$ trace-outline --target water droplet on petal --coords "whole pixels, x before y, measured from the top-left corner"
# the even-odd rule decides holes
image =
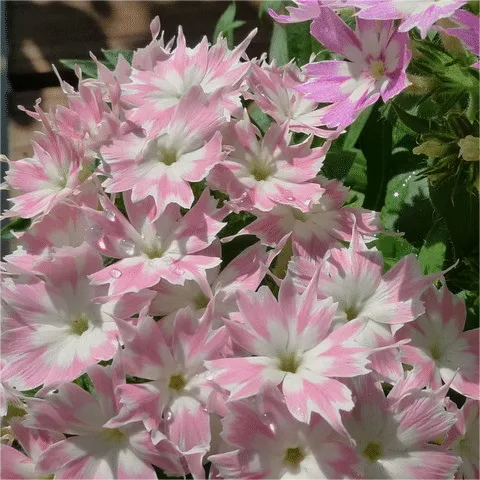
[[[213,381],[215,376],[213,372],[207,372],[205,376],[206,380],[211,381]]]
[[[115,220],[115,213],[112,211],[107,209],[103,211],[108,220],[113,221]]]
[[[104,250],[106,249],[106,245],[103,239],[99,239],[101,240],[98,240],[97,245],[100,250]]]
[[[163,416],[164,420],[167,422],[171,422],[173,419],[173,414],[171,410],[167,407],[164,409]]]
[[[294,201],[295,199],[295,197],[294,197],[290,195],[291,196],[287,196],[286,199],[289,201]]]
[[[133,255],[135,252],[135,244],[124,239],[123,238],[120,242],[120,246],[123,251],[128,255]]]
[[[268,426],[269,430],[274,434],[276,433],[276,424],[272,422],[273,423],[269,423]]]
[[[120,270],[116,269],[112,269],[110,273],[110,275],[114,278],[119,278],[122,274]]]

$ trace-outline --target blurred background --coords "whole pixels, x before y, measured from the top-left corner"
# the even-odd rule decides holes
[[[6,85],[8,142],[6,154],[14,160],[29,156],[32,150],[30,144],[33,132],[38,128],[38,123],[16,108],[19,104],[30,109],[37,98],[42,97],[42,108],[47,110],[56,104],[65,103],[58,81],[51,67],[52,63],[56,64],[62,78],[76,86],[76,78],[73,72],[59,63],[58,59],[89,59],[89,50],[102,59],[101,49],[133,49],[144,46],[152,40],[148,24],[158,14],[167,40],[176,34],[178,25],[182,25],[189,46],[195,45],[205,35],[211,40],[217,21],[229,5],[230,1],[109,1],[97,0],[93,1],[24,0],[0,2],[5,6],[5,15],[1,16],[6,26],[6,44],[4,50],[7,62],[7,80]],[[254,1],[237,1],[236,19],[245,21],[244,25],[235,30],[235,43],[240,42],[254,27],[259,27],[259,32],[246,52],[252,57],[267,51],[272,27],[270,17],[266,14],[260,20],[258,12],[260,0]]]

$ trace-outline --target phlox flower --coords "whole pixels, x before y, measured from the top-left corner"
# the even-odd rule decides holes
[[[223,326],[216,330],[211,329],[212,314],[207,309],[206,318],[199,326],[191,309],[187,307],[179,311],[175,319],[173,335],[175,341],[171,347],[166,340],[158,324],[150,317],[144,317],[136,327],[122,354],[122,358],[127,373],[152,381],[141,384],[126,384],[118,386],[115,393],[121,405],[119,414],[107,424],[112,427],[124,423],[135,421],[143,421],[147,429],[152,435],[152,441],[156,444],[161,431],[165,431],[169,439],[185,453],[195,449],[205,454],[210,448],[210,421],[206,403],[214,390],[204,366],[204,360],[217,358],[227,338],[227,332]],[[200,464],[194,467],[195,471],[201,469],[201,455]]]
[[[96,209],[97,201],[97,191],[93,182],[85,185],[81,193],[77,195],[66,203],[59,203],[48,214],[37,221],[26,231],[17,233],[17,249],[12,253],[4,257],[5,262],[9,265],[9,270],[13,267],[26,272],[35,273],[36,269],[36,264],[42,256],[52,259],[58,250],[64,247],[79,247],[86,241],[89,228],[88,222],[81,209],[81,204]]]
[[[320,15],[311,25],[311,34],[328,49],[346,58],[342,61],[322,61],[309,64],[304,68],[310,80],[296,88],[308,98],[319,102],[332,104],[325,107],[322,123],[329,127],[346,126],[352,123],[361,111],[374,103],[381,97],[385,102],[398,94],[410,84],[406,76],[406,71],[411,55],[407,45],[409,35],[396,30],[392,21],[376,21],[357,18],[356,32],[351,30],[335,12],[328,8],[322,8]]]
[[[291,205],[302,211],[308,210],[308,204],[313,199],[318,199],[323,193],[322,186],[312,181],[322,166],[329,143],[319,148],[311,149],[312,136],[298,145],[289,145],[291,137],[287,123],[280,126],[273,123],[261,139],[259,131],[252,123],[245,110],[243,119],[231,123],[229,130],[225,132],[224,143],[233,148],[226,159],[212,169],[208,178],[209,185],[228,194],[234,207],[243,210],[251,210],[255,208],[262,211],[272,210],[277,204]]]
[[[448,410],[456,415],[456,422],[447,434],[443,445],[453,451],[457,456],[461,457],[462,462],[454,478],[476,479],[480,476],[479,467],[479,432],[480,428],[479,421],[480,414],[479,409],[479,402],[468,398],[460,410],[453,402],[449,402],[448,406]]]
[[[0,444],[0,474],[1,478],[24,479],[47,478],[53,478],[54,471],[39,471],[36,467],[37,462],[41,454],[49,447],[55,443],[64,439],[64,434],[57,432],[51,432],[23,426],[19,418],[16,418],[11,424],[12,432],[16,440],[20,445],[25,453],[23,453],[17,449],[4,444]]]
[[[198,87],[227,112],[231,114],[241,106],[240,96],[244,89],[243,84],[244,77],[248,71],[250,63],[240,61],[257,30],[252,31],[234,50],[229,50],[226,39],[220,38],[213,46],[209,46],[208,40],[205,36],[200,43],[192,49],[187,47],[182,29],[179,27],[175,48],[166,59],[156,62],[150,70],[138,70],[134,68],[131,75],[131,82],[124,85],[122,91],[124,99],[135,107],[129,114],[130,119],[142,125],[162,112],[166,114],[179,103],[180,99],[194,86]]]
[[[281,283],[278,302],[268,287],[263,286],[256,292],[237,292],[237,302],[240,312],[238,321],[225,321],[226,325],[234,343],[253,356],[220,359],[206,362],[207,367],[212,373],[217,384],[230,392],[229,401],[253,396],[268,383],[281,386],[288,410],[299,421],[309,423],[313,412],[318,413],[338,432],[345,433],[340,417],[340,410],[349,410],[354,406],[349,389],[337,379],[365,374],[370,371],[366,368],[369,351],[356,343],[355,339],[362,327],[361,323],[354,321],[333,332],[329,330],[337,306],[330,299],[317,301],[317,276],[315,276],[303,294],[299,295],[288,275]]]
[[[43,133],[38,132],[37,137],[33,144],[33,157],[8,162],[9,168],[5,177],[7,187],[17,191],[19,195],[8,199],[13,205],[10,209],[3,213],[4,217],[15,217],[32,218],[48,214],[54,206],[64,202],[68,198],[77,194],[82,190],[84,178],[83,174],[84,162],[84,155],[83,146],[75,143],[67,136],[55,132],[46,117],[37,105],[36,108],[41,116],[45,130]]]
[[[94,303],[94,298],[106,295],[107,287],[96,287],[89,284],[87,275],[102,268],[102,258],[86,245],[82,247],[57,253],[53,259],[45,259],[36,266],[44,279],[37,278],[26,283],[3,282],[4,311],[7,315],[3,322],[1,340],[1,352],[6,364],[1,370],[2,378],[20,390],[28,390],[43,384],[47,385],[63,381],[71,381],[85,372],[88,366],[102,360],[111,359],[118,347],[118,330],[113,317],[117,315],[126,318],[138,312],[151,298],[150,294],[138,296],[127,303],[114,298],[102,304]]]
[[[149,435],[140,421],[119,425],[113,428],[107,426],[107,422],[118,413],[118,400],[114,393],[114,388],[124,380],[115,361],[113,366],[101,367],[97,365],[89,366],[88,373],[93,382],[96,396],[91,395],[74,383],[60,385],[57,393],[48,393],[44,399],[38,398],[28,398],[29,412],[24,421],[26,427],[64,433],[70,436],[52,445],[41,454],[37,461],[37,467],[43,471],[54,472],[55,478],[64,479],[72,478],[119,479],[130,479],[134,478],[153,479],[158,478],[151,464],[156,465],[171,474],[183,474],[184,470],[181,464],[179,451],[165,437],[159,434],[157,445],[153,445]]]
[[[444,447],[432,444],[434,440],[445,435],[455,423],[455,416],[444,409],[443,399],[447,389],[437,392],[421,390],[412,390],[391,401],[392,391],[386,399],[380,383],[375,381],[375,377],[371,374],[351,381],[356,403],[352,411],[342,414],[346,429],[355,441],[357,454],[360,460],[359,473],[360,478],[373,479],[383,478],[388,479],[412,478],[417,479],[445,479],[452,478],[460,462],[458,457]]]
[[[402,361],[415,367],[418,376],[428,386],[432,388],[439,388],[443,382],[451,382],[451,388],[470,398],[480,400],[479,371],[479,328],[463,332],[465,324],[466,312],[465,303],[445,288],[438,290],[432,286],[423,294],[422,299],[425,305],[425,313],[412,322],[407,324],[397,332],[395,337],[399,339],[410,338],[410,343],[401,347]]]
[[[339,130],[329,130],[318,127],[322,124],[323,110],[318,108],[318,103],[307,98],[294,88],[307,81],[308,77],[292,62],[280,67],[276,66],[273,62],[269,65],[265,62],[260,66],[253,63],[247,77],[250,93],[245,93],[244,97],[255,101],[262,111],[274,119],[277,124],[288,122],[288,127],[290,131],[308,134],[313,134],[319,137],[332,139],[340,134]]]
[[[354,222],[359,233],[368,237],[381,231],[380,218],[377,212],[364,209],[343,206],[348,194],[348,189],[339,182],[319,176],[313,181],[324,189],[322,196],[317,200],[312,199],[308,206],[308,210],[303,211],[291,206],[279,205],[267,212],[257,210],[253,211],[257,218],[235,235],[251,234],[256,235],[266,246],[276,246],[286,235],[290,235],[294,254],[311,259],[322,259],[329,248],[342,246],[340,241],[350,241],[352,236],[352,230]],[[232,237],[228,237],[223,240],[228,241]]]
[[[329,478],[354,478],[355,472],[352,467],[356,462],[356,454],[346,440],[335,432],[331,428],[319,415],[314,414],[309,424],[297,421],[287,409],[278,389],[268,389],[252,399],[245,399],[229,403],[229,412],[222,421],[223,429],[221,437],[236,450],[209,456],[209,459],[218,470],[223,478],[245,478],[249,479],[270,478],[308,478],[312,479]]]
[[[449,19],[457,25],[446,27],[448,28],[438,26],[437,24],[436,29],[458,38],[462,41],[466,48],[474,54],[480,57],[480,43],[479,41],[480,31],[479,17],[476,15],[465,10],[459,9]],[[472,66],[473,68],[480,69],[480,62],[476,61]]]
[[[194,195],[188,182],[198,182],[205,178],[213,166],[223,160],[221,135],[218,130],[226,120],[215,106],[209,102],[206,96],[199,87],[192,87],[169,114],[163,114],[155,120],[155,124],[144,136],[133,132],[115,140],[109,145],[100,150],[109,176],[104,183],[107,192],[120,192],[131,191],[132,202],[137,202],[149,196],[153,197],[157,210],[157,215],[161,215],[169,204],[175,203],[185,208],[190,208],[194,200]]]
[[[331,298],[338,305],[334,320],[334,328],[356,319],[365,326],[357,338],[358,343],[371,348],[382,347],[394,344],[393,334],[403,325],[414,320],[426,310],[420,298],[422,293],[441,273],[423,277],[418,261],[413,254],[403,258],[387,272],[383,274],[383,255],[374,248],[369,250],[354,226],[351,243],[348,248],[330,248],[323,262],[309,262],[301,258],[294,258],[289,267],[296,271],[296,283],[305,283],[319,267],[319,281],[317,294],[319,298]],[[372,369],[390,379],[396,380],[403,372],[397,348],[375,351],[370,357]]]
[[[209,303],[213,301],[215,319],[227,318],[232,312],[238,311],[236,303],[236,294],[237,290],[248,291],[255,291],[268,270],[269,263],[269,257],[264,246],[257,243],[246,249],[238,255],[220,272],[220,265],[206,271],[206,284],[201,285],[196,281],[187,279],[183,285],[174,285],[162,280],[152,288],[156,294],[151,303],[149,314],[163,317],[160,323],[165,334],[171,334],[176,313],[182,308],[189,307],[194,311],[199,318],[204,314]],[[216,255],[220,254],[220,245],[214,241],[212,245],[217,251]]]
[[[121,260],[89,276],[94,285],[110,284],[109,295],[117,295],[139,291],[153,286],[163,279],[175,284],[183,284],[186,280],[204,277],[206,269],[216,267],[221,261],[220,257],[204,255],[202,251],[208,247],[225,224],[218,220],[227,215],[225,210],[216,208],[216,202],[206,189],[195,205],[182,217],[178,206],[173,204],[168,206],[162,215],[158,218],[153,200],[149,197],[145,200],[135,203],[125,194],[124,199],[128,219],[105,197],[100,198],[104,208],[103,212],[85,208],[93,233],[91,239],[92,244],[103,254]]]
[[[334,9],[338,9],[351,6],[349,5],[355,0],[294,0],[296,7],[289,6],[285,8],[290,15],[278,14],[270,8],[269,13],[278,23],[297,23],[315,19],[320,15],[322,7],[328,7]]]
[[[426,37],[429,30],[436,21],[442,18],[450,17],[453,13],[465,4],[468,0],[417,0],[413,1],[409,0],[353,0],[354,5],[362,10],[358,11],[357,17],[372,20],[388,20],[401,19],[401,22],[398,29],[401,32],[407,32],[413,28],[418,26],[422,38]]]

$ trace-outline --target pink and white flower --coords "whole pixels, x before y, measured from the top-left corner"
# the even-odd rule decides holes
[[[298,5],[295,7],[288,6],[286,9],[289,15],[278,14],[270,8],[269,13],[278,23],[296,23],[316,19],[321,13],[321,7],[328,7],[334,9],[347,8],[356,0],[293,0]]]
[[[226,39],[221,38],[210,48],[206,37],[193,49],[187,47],[183,31],[179,28],[176,47],[168,58],[156,62],[152,69],[144,70],[133,69],[131,76],[131,83],[123,85],[123,98],[136,107],[130,112],[129,119],[141,124],[149,121],[160,113],[167,113],[179,103],[180,99],[194,86],[199,87],[209,98],[231,114],[241,107],[240,96],[244,89],[243,82],[251,63],[240,61],[257,30],[252,31],[233,51],[228,49]]]
[[[360,208],[344,207],[349,190],[339,182],[322,177],[318,177],[313,181],[324,189],[323,195],[317,200],[312,200],[308,206],[308,210],[302,211],[292,206],[280,205],[267,212],[253,211],[258,218],[235,235],[251,234],[256,235],[266,246],[276,246],[285,236],[290,234],[294,254],[304,257],[318,260],[322,258],[329,248],[342,246],[340,241],[350,241],[352,237],[352,228],[355,223],[357,231],[368,240],[373,235],[381,232],[380,218],[377,212]],[[228,241],[232,237],[228,237],[223,240]]]
[[[214,188],[228,193],[233,207],[242,210],[251,210],[255,208],[265,212],[271,210],[278,204],[291,205],[302,211],[307,211],[309,202],[319,198],[324,193],[320,185],[312,181],[321,168],[329,143],[319,148],[310,149],[312,137],[297,145],[289,145],[291,136],[288,132],[288,122],[281,126],[272,123],[262,140],[258,130],[251,122],[245,110],[243,119],[231,124],[231,128],[224,134],[224,143],[232,147],[232,150],[224,161],[214,167],[208,178],[208,183]]]
[[[318,413],[338,432],[345,433],[340,417],[340,410],[350,410],[354,405],[348,388],[337,379],[365,374],[369,372],[366,367],[370,350],[360,346],[354,339],[362,328],[361,322],[352,322],[331,333],[330,328],[337,305],[330,299],[317,301],[317,276],[315,276],[303,294],[299,295],[288,275],[281,283],[278,302],[268,288],[263,286],[255,293],[238,291],[237,301],[240,312],[238,321],[225,321],[226,325],[234,343],[253,356],[220,359],[206,362],[207,367],[212,373],[217,384],[230,392],[230,401],[252,396],[267,384],[281,385],[288,409],[298,421],[309,423],[313,412]]]
[[[354,478],[355,472],[353,468],[357,461],[355,452],[345,439],[332,430],[330,426],[318,415],[314,414],[308,424],[300,422],[294,418],[288,410],[279,391],[275,388],[266,390],[254,398],[230,402],[229,412],[222,421],[223,429],[222,438],[236,450],[209,456],[209,459],[218,470],[223,478],[245,478],[249,479],[270,478],[308,478],[312,479],[329,478]]]
[[[375,479],[380,478],[396,479],[403,478],[424,479],[422,478],[443,479],[452,478],[461,460],[444,447],[431,444],[432,441],[446,434],[455,423],[454,415],[445,411],[442,399],[446,392],[446,388],[439,392],[415,390],[409,392],[392,402],[384,394],[380,382],[376,382],[372,374],[351,381],[356,399],[355,406],[352,411],[342,415],[347,430],[355,441],[357,454],[361,461],[359,471],[361,478]]]
[[[360,18],[372,20],[389,20],[400,19],[401,21],[398,30],[401,32],[407,32],[413,28],[418,26],[422,38],[426,37],[429,30],[437,20],[449,17],[468,2],[466,0],[374,0],[352,0],[355,6],[361,8],[357,15]]]
[[[425,313],[412,322],[406,325],[397,332],[395,337],[399,339],[410,338],[410,343],[401,347],[402,361],[415,367],[418,377],[423,379],[424,384],[432,388],[439,388],[444,380],[445,384],[451,381],[451,388],[468,397],[480,400],[479,345],[479,328],[463,332],[466,316],[465,304],[445,287],[439,290],[431,286],[422,296],[425,306]]]
[[[109,295],[120,295],[129,292],[137,292],[155,285],[162,279],[174,284],[182,284],[189,279],[196,279],[204,277],[206,269],[216,267],[221,261],[220,257],[203,255],[203,251],[213,242],[217,234],[225,224],[219,221],[227,212],[223,209],[217,209],[215,201],[206,189],[196,204],[182,217],[178,205],[170,204],[159,218],[153,201],[150,197],[134,204],[128,196],[124,194],[124,200],[129,220],[105,197],[100,198],[104,208],[103,212],[84,208],[97,238],[92,238],[93,245],[103,254],[121,260],[89,276],[94,285],[110,284]]]
[[[245,93],[244,98],[251,98],[262,111],[274,119],[278,125],[288,122],[289,131],[311,134],[323,138],[335,139],[341,132],[337,130],[330,130],[319,127],[323,124],[322,119],[324,113],[317,102],[309,99],[296,90],[297,86],[307,81],[308,77],[292,62],[280,67],[265,62],[260,66],[253,63],[247,79],[251,93]]]
[[[32,218],[48,214],[54,206],[79,193],[83,187],[83,180],[82,171],[85,166],[83,146],[75,143],[67,136],[54,132],[52,126],[37,104],[36,109],[41,116],[46,132],[37,134],[36,140],[33,144],[33,157],[9,162],[9,169],[5,177],[7,187],[16,191],[20,194],[9,199],[13,205],[10,209],[3,213],[4,217],[15,217]]]
[[[19,444],[25,453],[23,453],[17,449],[4,444],[0,444],[0,474],[1,478],[24,479],[47,478],[53,478],[54,470],[39,471],[36,464],[41,454],[49,447],[59,441],[65,439],[64,435],[58,432],[53,432],[32,428],[28,428],[22,425],[21,421],[18,418],[11,422],[12,433]]]
[[[310,80],[296,88],[308,98],[323,103],[332,103],[325,107],[322,122],[329,127],[346,126],[352,123],[361,111],[374,103],[380,98],[385,102],[398,94],[410,84],[406,76],[406,71],[411,55],[407,45],[408,34],[397,32],[392,21],[376,21],[357,18],[357,27],[354,33],[337,14],[328,8],[321,8],[320,16],[311,24],[311,34],[329,50],[346,58],[344,61],[331,60],[312,63],[304,68]]]
[[[420,298],[422,293],[441,273],[429,276],[422,275],[418,261],[413,254],[403,258],[387,272],[383,274],[383,256],[375,248],[369,250],[354,227],[349,248],[336,248],[330,249],[324,261],[320,263],[319,281],[317,294],[319,298],[332,299],[338,305],[334,320],[334,329],[356,318],[364,327],[356,340],[361,344],[371,348],[384,347],[394,344],[393,334],[403,325],[414,320],[426,310]],[[389,379],[397,380],[403,373],[399,352],[396,348],[373,352],[370,358],[373,369]],[[296,278],[297,282],[305,282],[318,268],[316,262],[307,262],[300,258],[300,266],[297,259],[293,259],[293,268],[297,273]]]
[[[172,333],[175,315],[182,308],[189,307],[195,312],[198,318],[202,317],[211,301],[214,305],[214,317],[216,322],[228,317],[234,312],[238,311],[236,300],[236,294],[237,290],[248,291],[255,291],[267,272],[270,261],[265,247],[257,243],[238,254],[220,273],[220,266],[207,270],[206,275],[207,284],[201,285],[195,280],[186,280],[184,285],[174,285],[162,280],[152,288],[156,294],[152,301],[149,312],[151,315],[162,316],[161,324],[164,334],[168,335]],[[220,247],[217,242],[212,244],[218,251]]]
[[[102,268],[101,257],[85,245],[77,249],[63,251],[50,260],[45,259],[36,266],[46,280],[35,279],[26,284],[10,282],[3,283],[3,299],[6,305],[4,311],[8,314],[3,323],[3,331],[1,337],[2,356],[6,364],[1,370],[2,378],[20,390],[26,390],[63,381],[71,381],[84,373],[89,365],[112,358],[118,347],[119,333],[114,319],[116,315],[126,318],[136,313],[151,299],[151,295],[142,295],[130,302],[119,302],[114,297],[104,304],[94,303],[94,298],[106,295],[106,287],[90,286],[87,275]]]
[[[93,396],[75,384],[71,383],[60,386],[57,393],[48,393],[44,399],[32,398],[28,400],[30,409],[23,425],[30,427],[68,434],[69,437],[52,445],[41,454],[37,462],[37,467],[44,471],[55,472],[55,478],[129,479],[134,478],[157,479],[152,463],[171,474],[184,474],[180,458],[180,453],[164,436],[159,433],[157,445],[153,444],[148,433],[141,422],[132,422],[111,428],[107,426],[108,421],[118,413],[119,404],[114,392],[115,387],[123,381],[123,375],[118,371],[119,367],[114,362],[114,366],[102,367],[96,365],[89,367],[88,372],[95,388],[96,396]]]
[[[194,200],[194,195],[188,182],[198,182],[205,178],[211,169],[224,159],[221,136],[218,131],[226,120],[216,106],[209,102],[206,96],[199,87],[193,87],[168,114],[164,112],[155,118],[155,124],[144,136],[134,133],[130,133],[114,141],[101,151],[109,177],[104,183],[107,192],[120,192],[131,191],[132,202],[137,202],[149,196],[153,197],[157,210],[157,215],[161,215],[169,204],[175,203],[185,208],[190,208]]]
[[[451,450],[463,460],[454,478],[463,479],[474,479],[479,478],[480,473],[479,468],[479,432],[480,428],[479,421],[480,416],[479,407],[479,402],[468,398],[460,410],[453,402],[448,402],[448,410],[455,414],[456,422],[450,430],[447,435],[443,445]]]
[[[173,336],[176,340],[171,347],[166,340],[159,327],[151,317],[146,317],[140,321],[132,338],[127,343],[122,355],[126,371],[130,374],[153,381],[141,384],[126,384],[118,386],[115,393],[121,404],[120,413],[107,424],[111,427],[134,421],[143,421],[147,429],[151,433],[153,443],[157,444],[159,432],[164,430],[169,438],[184,453],[192,451],[206,453],[210,446],[210,423],[207,403],[214,390],[204,366],[205,360],[218,357],[227,338],[227,333],[224,327],[214,331],[211,327],[212,318],[211,311],[207,310],[206,317],[199,327],[192,310],[187,307],[178,312],[175,321]],[[202,455],[197,460],[195,471],[201,468]]]

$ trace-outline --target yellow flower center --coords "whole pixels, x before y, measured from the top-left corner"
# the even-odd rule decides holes
[[[186,379],[182,373],[178,373],[170,376],[168,387],[172,390],[177,391],[183,390],[187,383]]]
[[[365,448],[363,452],[364,456],[365,456],[371,461],[375,461],[382,456],[382,449],[381,444],[380,444],[376,442],[369,442]]]
[[[74,334],[80,336],[87,330],[88,330],[89,321],[87,317],[83,314],[80,315],[72,320],[71,325],[70,331]]]
[[[385,72],[385,66],[384,62],[377,60],[373,60],[370,64],[370,72],[372,76],[375,80],[377,80],[384,76]]]
[[[176,162],[178,160],[178,156],[176,151],[172,149],[169,149],[164,147],[159,149],[158,158],[160,162],[165,164],[165,165],[169,166]]]
[[[298,447],[294,448],[288,448],[285,452],[284,458],[284,462],[292,466],[297,467],[305,457],[304,452],[303,454],[302,450]]]
[[[296,373],[298,369],[301,364],[301,360],[297,358],[296,354],[292,352],[281,353],[278,358],[279,360],[279,366],[278,368],[282,371],[290,373]]]

